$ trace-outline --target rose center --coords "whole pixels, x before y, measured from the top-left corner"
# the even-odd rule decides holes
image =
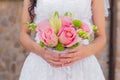
[[[72,37],[72,33],[71,32],[67,32],[66,34],[68,37]]]

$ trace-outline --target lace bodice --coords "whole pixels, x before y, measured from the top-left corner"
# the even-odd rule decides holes
[[[53,1],[49,0],[37,0],[37,4],[34,11],[35,11],[36,16],[34,22],[37,24],[42,20],[49,17],[51,15],[56,11],[57,11],[61,14],[59,15],[62,15],[66,12],[72,12],[75,18],[79,19],[83,21],[91,21],[92,14],[92,10],[91,6],[92,0],[51,0]],[[107,17],[108,13],[107,8],[109,8],[108,0],[105,0],[105,14]]]
[[[68,0],[70,1],[66,0],[51,0],[53,1],[49,0],[38,0],[37,2],[37,6],[35,8],[36,19],[35,21],[38,25],[39,21],[40,21],[44,19],[49,17],[51,15],[56,11],[57,11],[61,14],[59,15],[62,15],[66,12],[72,12],[75,18],[83,20],[90,20],[92,15],[91,6],[91,0]],[[81,3],[82,5],[82,6],[80,5]]]

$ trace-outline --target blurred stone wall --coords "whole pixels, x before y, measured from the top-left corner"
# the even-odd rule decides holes
[[[20,21],[22,6],[22,0],[0,0],[0,80],[18,80],[19,75],[21,67],[23,63],[26,56],[26,52],[27,53],[25,49],[20,45],[18,38],[18,36],[20,28]]]
[[[18,36],[20,28],[20,20],[22,8],[22,0],[0,0],[0,80],[18,80],[18,79],[20,72],[21,69],[24,61],[28,53],[20,44],[18,38]],[[102,68],[106,78],[106,80],[108,80],[108,70],[109,72],[107,61],[108,63],[108,46],[110,45],[106,45],[106,46],[100,53],[96,54],[97,57]],[[106,25],[106,30],[108,38],[109,40],[109,20],[108,18]]]
[[[117,46],[116,53],[115,52],[116,58],[116,62],[115,73],[115,77],[116,79],[114,80],[120,80],[120,0],[116,0],[117,2],[117,44],[116,42]]]

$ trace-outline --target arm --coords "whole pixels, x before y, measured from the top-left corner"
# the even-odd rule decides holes
[[[104,0],[92,0],[92,11],[93,17],[92,15],[93,22],[98,28],[98,32],[96,33],[94,43],[87,46],[86,45],[86,49],[89,53],[89,55],[94,54],[98,52],[103,48],[106,43],[106,37],[105,28],[105,24],[104,9]]]
[[[32,40],[31,36],[30,35],[30,29],[29,31],[28,26],[25,26],[21,25],[20,33],[19,38],[21,43],[24,47],[30,51],[31,51],[37,54],[38,55],[42,55],[39,53],[41,52],[39,51],[44,52],[44,49],[42,48],[40,48],[40,46]],[[22,13],[22,17],[21,24],[24,22],[31,22],[28,10],[28,8],[30,5],[30,4],[29,0],[24,0],[23,9]]]
[[[97,32],[94,44],[91,44],[90,46],[90,50],[92,53],[96,53],[100,51],[104,46],[106,42],[106,38],[105,27],[105,23],[104,10],[104,0],[93,0],[92,5],[93,18],[92,16],[93,20],[93,23],[98,26],[98,32]]]
[[[105,26],[105,22],[104,11],[104,0],[93,0],[92,3],[92,9],[93,17],[92,15],[93,21],[93,22],[97,27],[98,25],[98,31],[95,38],[94,43],[87,45],[81,45],[78,47],[74,49],[69,51],[69,54],[61,55],[61,58],[64,58],[60,60],[64,63],[66,63],[67,64],[63,64],[66,66],[70,65],[79,60],[85,58],[98,52],[103,48],[106,42]],[[68,57],[70,58],[65,58]],[[70,62],[68,63],[65,62]]]
[[[44,59],[51,65],[55,67],[57,67],[61,65],[61,63],[59,61],[59,55],[50,51],[46,50],[38,45],[37,43],[33,41],[30,35],[30,29],[29,31],[28,26],[21,26],[21,28],[19,38],[21,43],[24,47],[30,51],[35,53],[36,54],[40,56]],[[24,0],[23,8],[22,17],[21,24],[24,22],[31,22],[28,10],[28,8],[30,5],[30,1],[28,0]]]

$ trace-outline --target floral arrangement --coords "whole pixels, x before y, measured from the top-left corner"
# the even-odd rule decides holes
[[[77,19],[74,19],[72,15],[72,13],[69,13],[67,12],[63,15],[62,16],[56,11],[53,16],[50,16],[49,18],[42,21],[37,25],[34,23],[30,23],[26,22],[25,24],[27,24],[30,30],[32,30],[38,32],[38,37],[40,41],[39,44],[42,47],[44,47],[53,49],[57,51],[63,51],[67,49],[72,49],[80,45],[81,44],[88,44],[95,39],[92,39],[94,35],[97,31],[97,26],[94,25],[86,22],[86,23],[81,21]]]

